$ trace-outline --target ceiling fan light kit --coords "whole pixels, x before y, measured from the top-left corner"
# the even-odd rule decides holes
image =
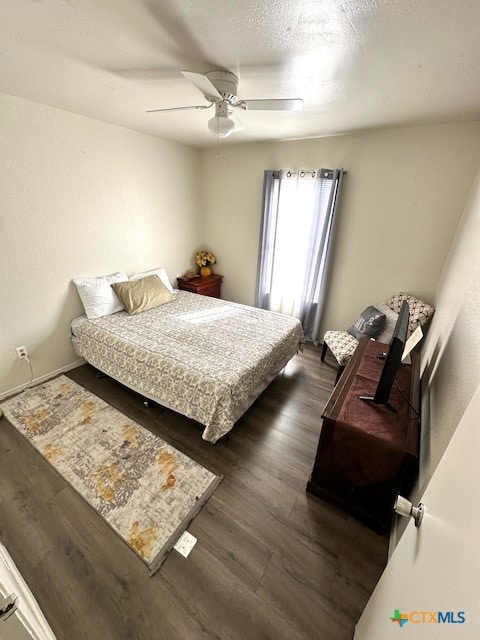
[[[215,116],[208,121],[208,130],[219,138],[225,138],[235,131],[235,122],[229,118],[228,106],[227,102],[222,100],[222,101],[215,103],[216,111]]]
[[[208,128],[211,133],[215,135],[219,138],[225,138],[235,131],[235,123],[227,117],[219,118],[221,117],[214,117],[208,121]]]
[[[229,107],[251,110],[299,111],[303,109],[303,100],[298,98],[292,99],[271,99],[249,100],[238,100],[238,76],[228,71],[220,70],[202,74],[186,71],[181,71],[182,75],[199,89],[210,104],[205,106],[189,106],[150,110],[146,113],[187,109],[205,109],[215,104],[215,116],[208,121],[208,130],[219,138],[226,138],[234,132],[243,129],[242,125],[236,127],[235,123],[230,117]]]

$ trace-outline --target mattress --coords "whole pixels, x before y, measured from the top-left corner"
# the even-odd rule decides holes
[[[165,406],[199,422],[205,426],[202,438],[214,443],[229,431],[238,419],[276,375],[303,345],[303,330],[298,320],[289,316],[178,290],[173,301],[146,312],[130,316],[124,311],[100,318],[75,322],[72,342],[77,353],[94,366],[122,383]]]

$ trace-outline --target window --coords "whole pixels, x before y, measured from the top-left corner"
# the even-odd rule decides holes
[[[339,189],[343,170],[321,169],[317,171],[265,171],[263,207],[257,290],[257,306],[295,316],[301,320],[307,340],[318,342],[318,333],[325,294],[332,235]]]

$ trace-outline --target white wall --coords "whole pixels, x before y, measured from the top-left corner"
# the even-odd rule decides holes
[[[422,429],[419,479],[411,497],[413,502],[424,501],[427,509],[425,521],[417,532],[405,518],[398,518],[392,533],[391,549],[395,551],[357,627],[355,638],[371,638],[374,629],[386,638],[394,635],[387,617],[393,609],[401,607],[403,612],[420,607],[438,610],[461,609],[467,612],[467,622],[471,621],[478,598],[478,567],[474,564],[477,557],[475,543],[478,536],[478,508],[480,497],[478,478],[478,412],[480,384],[480,255],[478,248],[480,233],[480,168],[468,196],[465,208],[444,266],[434,298],[436,310],[422,350]],[[479,632],[469,624],[462,631],[462,638],[477,638]],[[420,637],[431,637],[426,628],[413,635]],[[454,637],[445,628],[443,633],[435,633],[435,637]],[[435,555],[430,566],[426,561],[431,551]],[[418,601],[418,593],[428,598],[425,602]],[[433,585],[432,592],[426,592],[424,586]]]
[[[225,275],[222,291],[225,297],[249,304],[254,300],[263,179],[264,169],[294,168],[344,167],[349,171],[344,182],[328,303],[322,328],[347,328],[366,305],[384,300],[398,290],[413,292],[431,302],[450,245],[480,160],[480,122],[365,132],[349,135],[298,141],[224,146],[225,162],[218,162],[216,149],[202,151],[203,192],[202,240],[220,259],[214,270]]]
[[[480,177],[479,169],[468,198],[463,215],[447,258],[435,296],[436,311],[422,351],[423,387],[422,391],[423,401],[422,410],[424,427],[421,448],[421,474],[419,484],[419,493],[425,487],[445,450],[476,389],[480,382]]]
[[[27,345],[36,379],[66,366],[77,360],[69,342],[69,321],[84,311],[71,280],[75,276],[98,276],[121,270],[129,273],[165,265],[172,281],[189,266],[199,239],[198,210],[200,195],[200,154],[197,150],[18,98],[0,95],[0,239],[0,396],[29,381],[28,365],[16,359],[15,346]]]

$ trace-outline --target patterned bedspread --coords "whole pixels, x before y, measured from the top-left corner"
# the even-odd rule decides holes
[[[203,439],[214,442],[227,433],[242,414],[271,380],[303,345],[303,332],[299,321],[292,317],[187,292],[178,291],[173,301],[141,314],[130,316],[124,311],[104,317],[86,321],[78,326],[72,341],[77,352],[94,366],[126,385],[156,400],[160,403],[205,425]]]

